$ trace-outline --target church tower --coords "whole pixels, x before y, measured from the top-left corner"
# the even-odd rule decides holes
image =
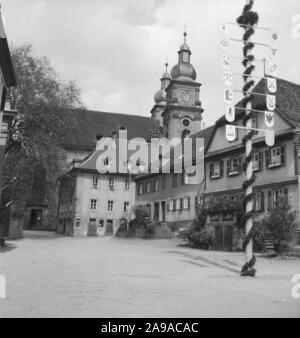
[[[166,106],[166,100],[167,102],[166,95],[166,89],[169,85],[171,81],[171,77],[169,73],[168,72],[168,64],[166,61],[165,66],[165,71],[162,76],[161,81],[161,88],[160,90],[156,92],[155,97],[154,95],[155,104],[151,111],[152,119],[154,119],[157,123],[159,128],[162,129],[163,127],[163,119],[162,115],[165,110]]]
[[[200,99],[200,90],[201,84],[196,81],[197,74],[193,66],[190,62],[191,55],[191,51],[186,41],[188,33],[184,32],[184,43],[180,48],[178,55],[178,64],[174,66],[171,72],[171,80],[167,81],[168,85],[166,88],[166,103],[163,114],[162,112],[164,130],[165,136],[171,139],[178,136],[180,138],[195,134],[201,130],[202,113],[203,113],[202,105]]]

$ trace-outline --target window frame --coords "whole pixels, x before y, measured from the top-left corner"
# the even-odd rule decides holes
[[[109,212],[113,212],[114,210],[114,201],[110,201],[112,200],[108,201],[107,206],[107,211]],[[111,209],[110,207],[111,205]]]
[[[263,166],[264,160],[263,151],[257,151],[259,152],[255,152],[253,156],[253,171],[256,172],[261,171],[263,170]],[[258,158],[257,159],[254,157],[258,156]],[[257,162],[257,168],[255,165]]]
[[[286,145],[277,145],[277,146],[269,148],[266,150],[265,151],[265,160],[266,168],[268,169],[272,169],[281,167],[286,165],[286,156],[287,154],[286,149]],[[276,157],[280,159],[280,162],[274,163],[273,158]],[[273,156],[273,151],[275,151],[275,150],[279,151],[279,155],[277,152],[276,156]]]
[[[116,189],[116,178],[114,177],[109,177],[109,190],[111,191],[115,191]],[[113,182],[113,184],[110,183]]]
[[[98,204],[98,200],[96,199],[91,199],[90,202],[90,211],[97,211]]]
[[[130,191],[131,189],[131,183],[130,179],[127,178],[125,181],[125,189],[126,191]]]
[[[130,202],[124,202],[124,206],[123,204],[124,208],[123,211],[125,212],[123,213],[129,214],[130,212]],[[126,207],[127,205],[127,209]]]
[[[99,178],[100,180],[99,176],[95,175],[93,175],[92,178],[92,188],[94,189],[98,189],[99,187]],[[95,183],[96,180],[96,185]]]
[[[210,179],[212,179],[213,180],[222,178],[224,175],[224,160],[220,160],[222,161],[217,161],[209,163],[209,173]],[[218,170],[215,169],[218,168]]]
[[[230,177],[241,175],[243,170],[242,166],[243,164],[243,156],[241,155],[230,158],[230,159],[227,160],[227,176]],[[233,164],[235,160],[236,162],[236,170],[233,169]]]

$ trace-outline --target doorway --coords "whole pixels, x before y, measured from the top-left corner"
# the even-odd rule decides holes
[[[227,251],[231,252],[233,249],[233,228],[232,226],[224,225],[220,225],[215,227],[215,249],[219,251]]]
[[[106,225],[106,230],[105,234],[109,236],[110,236],[114,234],[113,227],[113,220],[107,220]]]
[[[91,219],[89,220],[88,231],[88,236],[97,236],[97,226],[96,219]]]
[[[39,209],[32,209],[31,212],[30,225],[30,229],[42,229],[43,223],[43,210]]]

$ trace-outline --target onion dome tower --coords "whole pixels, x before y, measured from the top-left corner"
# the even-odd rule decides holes
[[[180,138],[195,134],[201,130],[202,113],[203,113],[202,105],[200,99],[200,90],[201,84],[196,81],[197,75],[194,67],[191,63],[191,51],[189,46],[187,43],[187,33],[184,31],[184,42],[181,46],[178,52],[178,63],[171,69],[171,80],[166,90],[166,105],[165,110],[162,115],[163,117],[163,124],[166,136],[170,138]]]
[[[157,121],[159,127],[163,127],[163,121],[162,114],[164,111],[166,106],[167,100],[167,95],[166,90],[169,85],[171,81],[171,77],[168,71],[168,63],[166,60],[165,67],[165,71],[162,75],[161,80],[161,90],[157,91],[154,97],[155,104],[151,112],[152,118],[156,121]]]
[[[192,54],[189,46],[187,43],[187,34],[188,33],[184,32],[184,42],[179,51],[178,52],[179,57],[178,64],[173,67],[171,71],[171,76],[173,80],[195,81],[197,76],[196,72],[192,64],[190,63],[191,55]]]

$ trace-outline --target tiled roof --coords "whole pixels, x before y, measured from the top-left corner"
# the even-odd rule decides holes
[[[96,142],[96,135],[101,135],[105,137],[111,136],[112,132],[118,132],[119,128],[124,127],[127,129],[128,139],[137,138],[147,138],[150,130],[156,129],[157,127],[155,121],[150,118],[134,115],[120,114],[77,109],[73,110],[66,110],[65,114],[69,114],[76,118],[77,124],[76,130],[73,131],[74,136],[72,142],[65,141],[64,147],[77,148],[81,148],[94,149]]]
[[[202,130],[198,133],[191,136],[191,138],[202,138],[204,139],[205,153],[207,149],[214,134],[216,127],[215,125],[208,127]]]
[[[276,105],[277,105],[276,111],[292,124],[293,126],[297,126],[300,122],[300,85],[295,84],[291,82],[278,78],[277,81]],[[263,96],[254,95],[255,97],[254,109],[262,110],[266,110],[266,98]],[[267,80],[263,79],[256,85],[253,91],[257,93],[266,94],[268,93],[267,86]],[[245,112],[241,110],[237,110],[237,119],[242,118],[245,114]],[[216,122],[217,125],[226,123],[225,115]],[[244,100],[242,100],[236,104],[236,107],[241,107]]]

